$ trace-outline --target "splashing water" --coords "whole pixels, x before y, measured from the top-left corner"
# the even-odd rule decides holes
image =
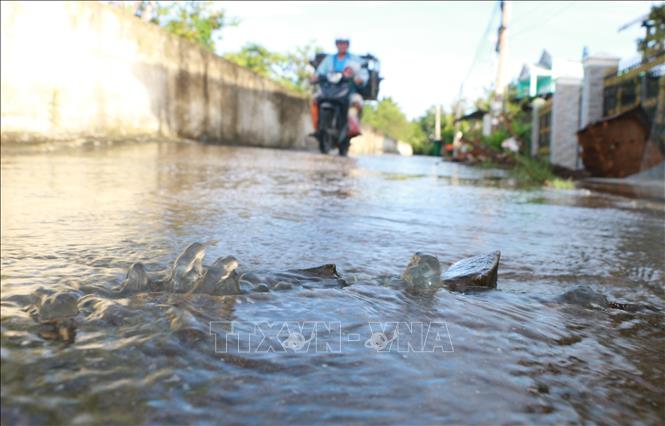
[[[577,190],[520,190],[498,171],[473,169],[428,158],[370,157],[343,159],[303,153],[182,144],[150,144],[2,155],[1,303],[2,424],[175,424],[232,422],[329,423],[551,423],[605,423],[618,418],[627,423],[663,423],[665,268],[661,247],[665,237],[663,205]],[[450,291],[445,278],[455,262],[497,249],[502,250],[496,289],[480,292]],[[437,282],[436,266],[409,269],[409,259],[417,251],[437,259],[443,281]],[[412,292],[410,281],[435,286]],[[61,305],[43,301],[67,293]]]

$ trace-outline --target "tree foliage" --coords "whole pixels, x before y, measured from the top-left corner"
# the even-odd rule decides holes
[[[296,47],[293,51],[285,53],[285,61],[280,68],[279,81],[297,91],[305,92],[310,89],[309,78],[314,71],[313,67],[308,63],[314,55],[324,50],[311,41],[303,46]]]
[[[530,101],[526,98],[518,99],[515,86],[509,86],[508,90],[507,99],[504,105],[504,110],[501,119],[501,124],[508,136],[517,139],[521,144],[521,151],[526,154],[530,154],[531,147],[532,113],[529,105]]]
[[[665,52],[665,4],[653,5],[647,20],[647,35],[643,38],[638,39],[638,50],[643,53],[644,57],[647,59],[661,54]]]
[[[291,89],[304,93],[310,90],[309,77],[314,71],[309,63],[310,58],[323,49],[311,42],[286,53],[273,52],[258,43],[249,43],[238,51],[225,54],[224,58],[253,71],[260,75],[271,79]]]
[[[221,37],[220,32],[223,28],[238,25],[238,20],[227,17],[225,11],[219,8],[215,2],[209,1],[186,1],[184,2],[157,2],[156,13],[152,21],[168,30],[172,33],[197,43],[201,45],[211,52],[215,51],[216,43]]]
[[[154,16],[151,21],[163,27],[172,33],[198,43],[210,51],[214,52],[221,37],[221,29],[237,25],[239,21],[226,15],[225,11],[212,1],[188,1],[184,2],[143,2],[139,5],[134,7],[139,16],[147,10],[146,3],[154,4]],[[272,79],[294,90],[304,93],[309,91],[309,77],[313,71],[308,63],[311,57],[323,49],[310,42],[287,53],[274,52],[257,43],[248,43],[238,51],[225,54],[226,59],[251,70],[264,77]]]
[[[383,132],[385,135],[395,139],[404,140],[408,137],[410,132],[409,121],[396,102],[391,97],[385,97],[375,105],[369,104],[364,108],[363,115],[363,122]]]
[[[425,135],[434,140],[435,136],[436,114],[436,106],[431,106],[425,113],[416,120]],[[442,110],[441,115],[441,139],[444,144],[452,143],[455,131],[454,116],[452,113],[447,113]]]
[[[427,130],[427,125],[423,125],[424,122],[428,122],[427,118],[423,118],[415,120],[409,120],[396,102],[391,97],[385,97],[375,104],[366,104],[363,110],[363,123],[372,127],[391,138],[408,143],[412,146],[415,154],[430,154],[432,150],[432,145],[429,140]]]
[[[241,66],[247,68],[264,77],[273,78],[279,74],[279,70],[286,59],[284,55],[270,51],[261,45],[256,43],[248,43],[239,51],[225,54],[224,58]]]

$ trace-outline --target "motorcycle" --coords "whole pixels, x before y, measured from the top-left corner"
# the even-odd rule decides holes
[[[350,145],[350,138],[348,137],[347,116],[349,105],[349,97],[351,89],[351,79],[346,77],[341,73],[329,73],[328,75],[319,77],[318,83],[321,91],[321,95],[318,100],[319,114],[317,127],[315,136],[319,144],[320,152],[326,154],[333,148],[338,148],[340,156],[347,156]]]

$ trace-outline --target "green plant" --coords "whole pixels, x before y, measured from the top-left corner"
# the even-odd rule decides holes
[[[284,55],[285,61],[280,65],[278,80],[289,87],[303,93],[310,90],[309,77],[314,70],[309,63],[310,60],[314,55],[323,51],[323,49],[312,41],[302,46],[296,47],[295,50],[288,52]]]
[[[515,155],[515,166],[511,169],[510,173],[512,177],[525,184],[537,185],[541,185],[545,184],[549,181],[554,181],[556,177],[551,170],[549,164],[543,160],[522,155]]]
[[[481,142],[492,149],[498,152],[502,152],[501,144],[504,140],[509,139],[511,135],[506,130],[499,128],[488,136],[481,136]]]
[[[279,64],[287,59],[285,56],[278,53],[272,52],[263,46],[257,43],[248,43],[237,52],[224,54],[224,58],[241,66],[247,68],[256,73],[264,77],[275,77],[278,73]]]
[[[549,180],[546,182],[546,186],[551,187],[557,189],[572,189],[576,188],[574,182],[570,179],[566,179],[554,178],[553,180]]]
[[[567,179],[561,179],[555,176],[547,162],[541,159],[531,157],[517,154],[515,157],[515,165],[510,171],[510,175],[517,180],[520,184],[528,186],[539,186],[543,185],[557,189],[571,189],[575,187],[574,181]]]
[[[223,9],[219,9],[216,3],[211,1],[187,1],[185,2],[157,2],[156,14],[152,21],[168,30],[172,33],[198,43],[211,52],[215,52],[215,37],[219,38],[220,30],[225,27],[238,25],[238,20],[227,17]]]
[[[661,4],[659,5],[653,5],[647,19],[647,30],[645,37],[637,39],[638,51],[642,53],[645,59],[655,58],[665,52],[665,4]]]
[[[248,43],[238,51],[225,54],[223,58],[249,69],[264,77],[269,78],[291,89],[305,94],[310,91],[309,77],[313,71],[308,61],[315,53],[319,53],[322,49],[311,42],[303,46],[298,47],[293,51],[285,53],[273,52],[258,43]]]

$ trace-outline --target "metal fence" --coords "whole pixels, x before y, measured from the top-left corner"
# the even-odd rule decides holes
[[[538,139],[537,156],[542,157],[549,157],[551,138],[551,128],[552,106],[552,100],[551,98],[545,102],[542,107],[538,109]]]
[[[659,143],[662,149],[665,148],[665,53],[646,64],[638,64],[619,73],[614,70],[605,77],[603,100],[603,113],[604,117],[616,115],[641,105],[649,118],[651,125],[651,139]]]

